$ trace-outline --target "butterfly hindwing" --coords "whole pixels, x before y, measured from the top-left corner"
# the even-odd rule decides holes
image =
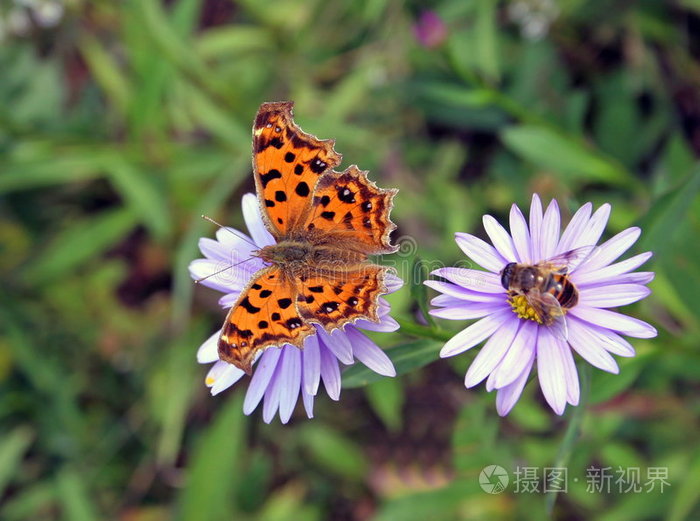
[[[257,193],[270,230],[278,238],[288,234],[296,228],[309,210],[315,188],[320,177],[327,171],[331,170],[340,163],[341,156],[334,151],[334,140],[319,140],[315,136],[305,133],[293,122],[291,102],[263,103],[256,117],[253,129],[253,162]]]
[[[314,328],[301,317],[297,305],[297,289],[284,275],[278,267],[273,266],[257,272],[248,287],[242,292],[236,304],[231,308],[222,328],[218,343],[219,359],[233,364],[249,373],[257,353],[267,347],[278,346],[288,343],[301,346],[305,337],[314,332]]]
[[[355,243],[358,249],[367,254],[389,253],[395,251],[396,247],[390,244],[390,233],[396,228],[388,216],[393,205],[393,198],[397,191],[380,189],[372,182],[367,179],[367,172],[361,171],[353,165],[341,173],[331,172],[323,175],[315,191],[311,210],[304,225],[305,230],[340,235],[345,243],[350,242]]]
[[[340,271],[321,273],[303,278],[298,296],[300,313],[307,321],[320,323],[328,331],[341,327],[347,323],[363,318],[373,321],[378,321],[378,300],[380,295],[386,292],[384,281],[385,268],[371,264],[363,264],[351,269]]]

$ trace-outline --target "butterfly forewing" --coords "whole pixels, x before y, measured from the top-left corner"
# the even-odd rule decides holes
[[[297,227],[309,210],[314,190],[321,175],[340,164],[341,156],[333,150],[333,140],[320,140],[313,136],[302,131],[292,120],[292,102],[266,103],[261,106],[256,117],[253,130],[253,160],[257,193],[270,230],[277,238],[287,235]]]

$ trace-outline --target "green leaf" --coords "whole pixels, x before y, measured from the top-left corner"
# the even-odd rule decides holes
[[[662,196],[652,204],[649,212],[641,220],[638,224],[644,231],[639,246],[644,250],[648,249],[652,250],[658,255],[666,251],[674,236],[678,227],[678,223],[683,222],[688,211],[700,189],[700,169],[696,169],[682,184]]]
[[[439,349],[442,347],[443,343],[439,341],[430,339],[420,339],[386,349],[385,351],[394,364],[398,376],[419,368],[424,366],[438,359]],[[386,377],[376,373],[362,364],[355,364],[343,373],[343,388],[349,388],[360,387],[377,381]]]
[[[428,277],[428,270],[426,264],[416,255],[414,259],[411,271],[412,275],[410,279],[410,293],[412,298],[417,304],[425,320],[431,327],[435,325],[433,318],[429,313],[430,306],[428,300],[427,286],[423,283]]]
[[[150,230],[156,238],[163,239],[171,233],[171,219],[168,208],[165,193],[162,189],[158,190],[152,177],[144,170],[139,170],[133,165],[115,156],[110,160],[105,162],[105,166],[109,173],[109,178],[115,188],[129,205],[134,213],[140,214],[142,223]]]
[[[390,431],[395,432],[401,428],[402,422],[402,407],[404,403],[404,397],[403,387],[400,381],[394,378],[384,378],[364,388],[369,402],[375,412]]]
[[[595,404],[607,401],[630,387],[638,377],[641,371],[646,365],[651,355],[649,354],[644,354],[631,358],[624,358],[618,359],[620,370],[620,374],[613,374],[599,370],[594,370],[591,379],[591,386],[590,403]]]
[[[693,510],[700,501],[700,489],[697,485],[700,480],[700,453],[696,450],[691,462],[689,468],[683,475],[683,479],[679,481],[679,487],[675,494],[666,518],[667,521],[680,521],[693,519],[692,514]]]
[[[359,446],[353,441],[340,433],[320,424],[306,424],[301,430],[299,437],[309,455],[310,459],[320,466],[342,477],[354,480],[358,480],[364,477],[367,471],[367,462],[364,454]]]
[[[223,409],[219,411],[215,421],[198,439],[193,450],[185,480],[185,485],[179,497],[179,513],[178,518],[183,520],[216,521],[235,518],[234,503],[235,492],[238,485],[245,477],[243,451],[245,444],[245,430],[247,419],[242,411],[243,393],[238,393],[233,397],[229,397]]]
[[[453,520],[470,518],[459,514],[460,511],[466,512],[470,511],[469,505],[475,503],[477,494],[486,495],[479,487],[477,478],[475,475],[472,479],[455,481],[444,487],[434,490],[414,493],[387,500],[379,509],[371,521],[424,521],[428,519]]]
[[[3,494],[8,484],[11,482],[12,478],[20,474],[21,461],[34,438],[34,433],[28,426],[19,426],[3,436],[0,442],[0,494]]]
[[[119,110],[121,114],[125,114],[128,106],[131,100],[131,88],[128,81],[113,58],[96,38],[89,36],[84,36],[80,43],[80,50],[94,78],[117,109]]]
[[[64,518],[67,521],[96,521],[103,518],[98,516],[96,508],[92,501],[93,497],[86,488],[82,476],[78,471],[66,468],[59,473],[56,479],[56,484],[58,492],[58,497],[63,508]]]
[[[620,165],[615,161],[588,147],[571,137],[548,127],[535,125],[518,125],[509,127],[501,132],[501,138],[506,146],[516,154],[533,163],[541,168],[552,169],[562,174],[569,175],[577,179],[589,181],[595,180],[610,184],[636,183],[635,179]]]
[[[38,253],[36,258],[26,269],[23,274],[25,278],[35,284],[57,278],[73,270],[82,264],[98,256],[114,245],[126,235],[138,223],[135,215],[130,209],[120,208],[114,210],[105,211],[95,216],[74,222],[62,232],[58,234],[44,250]]]

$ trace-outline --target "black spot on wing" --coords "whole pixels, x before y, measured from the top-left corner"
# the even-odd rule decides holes
[[[278,179],[282,177],[282,174],[276,169],[271,169],[268,173],[260,175],[261,181],[264,189],[264,187],[266,187],[269,182],[275,179]]]
[[[247,296],[240,302],[240,306],[244,308],[247,312],[251,314],[255,314],[259,312],[261,309],[251,304],[248,297]]]
[[[349,204],[355,203],[355,195],[348,187],[342,186],[344,187],[338,187],[337,191],[338,193],[338,198],[343,202]]]
[[[284,157],[285,162],[289,163],[293,162],[296,158],[296,156],[295,154],[291,152],[287,152]]]
[[[287,298],[282,298],[284,299],[279,299],[277,302],[279,306],[281,309],[285,309],[289,307],[292,303],[291,299]]]
[[[310,189],[307,183],[303,181],[296,186],[295,190],[296,194],[302,197],[306,197],[310,194]]]
[[[312,160],[309,164],[310,168],[313,172],[317,174],[321,174],[326,169],[328,165],[317,157],[316,158]]]
[[[330,301],[325,303],[320,306],[321,311],[325,312],[326,313],[331,313],[337,310],[339,306],[339,303],[334,301]]]
[[[275,200],[278,202],[285,202],[287,199],[287,197],[284,191],[279,190],[275,192]]]

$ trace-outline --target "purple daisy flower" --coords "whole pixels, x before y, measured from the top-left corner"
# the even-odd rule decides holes
[[[632,303],[644,298],[651,292],[646,286],[654,277],[653,272],[633,272],[653,255],[649,251],[620,262],[613,262],[636,242],[642,231],[637,227],[628,228],[595,248],[607,223],[611,207],[606,203],[592,214],[592,203],[587,203],[578,210],[565,230],[560,235],[560,214],[557,202],[553,200],[544,213],[539,197],[534,194],[530,210],[529,225],[518,207],[513,204],[510,214],[510,234],[490,215],[483,216],[483,225],[494,246],[470,234],[456,233],[456,242],[466,255],[488,271],[459,268],[441,268],[432,272],[450,282],[426,281],[427,285],[442,293],[430,302],[439,309],[430,310],[433,316],[451,320],[480,319],[451,338],[441,350],[441,357],[449,357],[463,352],[487,340],[466,373],[465,386],[471,388],[485,379],[487,391],[497,390],[497,411],[502,416],[508,413],[520,397],[532,367],[536,363],[540,386],[545,398],[554,411],[561,416],[567,403],[577,406],[579,399],[579,381],[572,349],[593,366],[616,374],[620,370],[611,354],[626,357],[635,356],[634,348],[620,334],[639,338],[651,338],[657,335],[655,328],[645,322],[607,309]],[[533,265],[573,251],[583,252],[578,264],[573,264],[566,275],[578,291],[578,302],[563,311],[565,315],[563,333],[550,325],[545,325],[524,296],[507,292],[502,281],[502,272],[509,263]]]
[[[317,334],[306,337],[303,350],[288,343],[280,348],[268,348],[257,358],[254,372],[244,400],[244,414],[251,414],[263,399],[263,420],[270,424],[278,410],[282,423],[287,423],[301,394],[307,416],[313,418],[313,402],[322,381],[329,396],[334,400],[339,400],[341,385],[340,363],[348,365],[358,360],[380,375],[395,376],[394,366],[385,353],[360,330],[390,332],[399,329],[399,324],[389,315],[390,307],[386,299],[380,298],[378,323],[362,319],[328,334],[321,325],[316,325]],[[206,258],[192,261],[189,267],[190,275],[197,280],[207,276],[201,283],[224,294],[219,301],[221,307],[230,308],[256,272],[268,265],[252,253],[276,241],[265,227],[255,194],[245,194],[242,200],[242,211],[250,236],[230,228],[219,229],[216,234],[217,240],[201,238],[198,246]],[[214,363],[204,380],[214,396],[238,382],[246,373],[229,363],[219,360],[217,344],[219,334],[218,330],[199,347],[196,357],[199,363]],[[402,286],[403,280],[388,272],[385,281],[389,294]]]

